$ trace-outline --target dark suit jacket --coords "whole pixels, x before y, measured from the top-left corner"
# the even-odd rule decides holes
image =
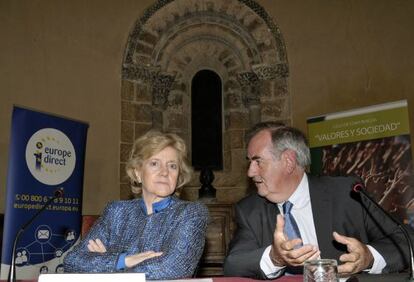
[[[375,248],[384,258],[387,264],[383,272],[392,272],[405,269],[408,265],[408,247],[400,229],[380,211],[366,201],[362,200],[360,196],[352,192],[352,186],[359,180],[351,177],[309,177],[309,186],[312,209],[318,243],[322,258],[333,258],[338,260],[340,255],[346,251],[346,247],[334,241],[332,232],[336,231],[343,235],[353,237]],[[224,272],[226,276],[240,276],[266,279],[260,268],[260,260],[265,249],[272,243],[276,222],[276,217],[279,212],[278,206],[255,193],[241,200],[236,206],[236,219],[238,228],[233,239],[230,244],[230,249],[224,265]]]

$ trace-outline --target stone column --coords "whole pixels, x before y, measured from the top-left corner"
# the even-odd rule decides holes
[[[165,73],[158,73],[154,78],[152,86],[152,108],[153,128],[163,130],[163,124],[164,126],[163,117],[163,113],[167,107],[168,95],[170,91],[172,85],[175,79],[175,74]]]
[[[243,101],[245,106],[249,111],[249,125],[252,126],[257,123],[261,121],[261,106],[260,101],[261,83],[259,79],[255,73],[251,72],[242,72],[238,74],[238,80],[242,87],[243,95]]]

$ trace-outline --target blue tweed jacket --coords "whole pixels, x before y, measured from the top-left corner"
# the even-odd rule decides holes
[[[108,204],[102,215],[96,222],[87,235],[64,259],[65,272],[121,272],[139,272],[146,273],[146,279],[152,280],[157,279],[169,279],[191,277],[196,268],[203,251],[208,220],[208,211],[205,205],[199,202],[188,202],[172,197],[171,204],[160,212],[149,215],[140,207],[140,199],[125,201],[118,201]],[[118,257],[122,252],[128,255],[152,250],[164,252],[162,256],[147,260],[129,269],[117,270]],[[88,241],[97,238],[101,240],[107,249],[107,253],[97,253],[89,252],[87,248]]]

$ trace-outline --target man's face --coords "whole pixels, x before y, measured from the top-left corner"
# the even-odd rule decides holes
[[[253,137],[248,144],[247,153],[247,157],[250,162],[247,174],[254,182],[258,190],[259,195],[266,198],[270,201],[276,203],[282,202],[288,199],[292,192],[284,183],[285,177],[289,177],[286,173],[285,163],[283,157],[279,159],[276,158],[273,152],[273,146],[271,140],[271,133],[267,130],[262,130]]]

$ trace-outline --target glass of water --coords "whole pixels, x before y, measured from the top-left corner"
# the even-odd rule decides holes
[[[333,259],[318,259],[316,260],[309,260],[304,263],[304,272],[303,276],[304,278],[304,282],[338,282],[337,265],[337,261]]]

